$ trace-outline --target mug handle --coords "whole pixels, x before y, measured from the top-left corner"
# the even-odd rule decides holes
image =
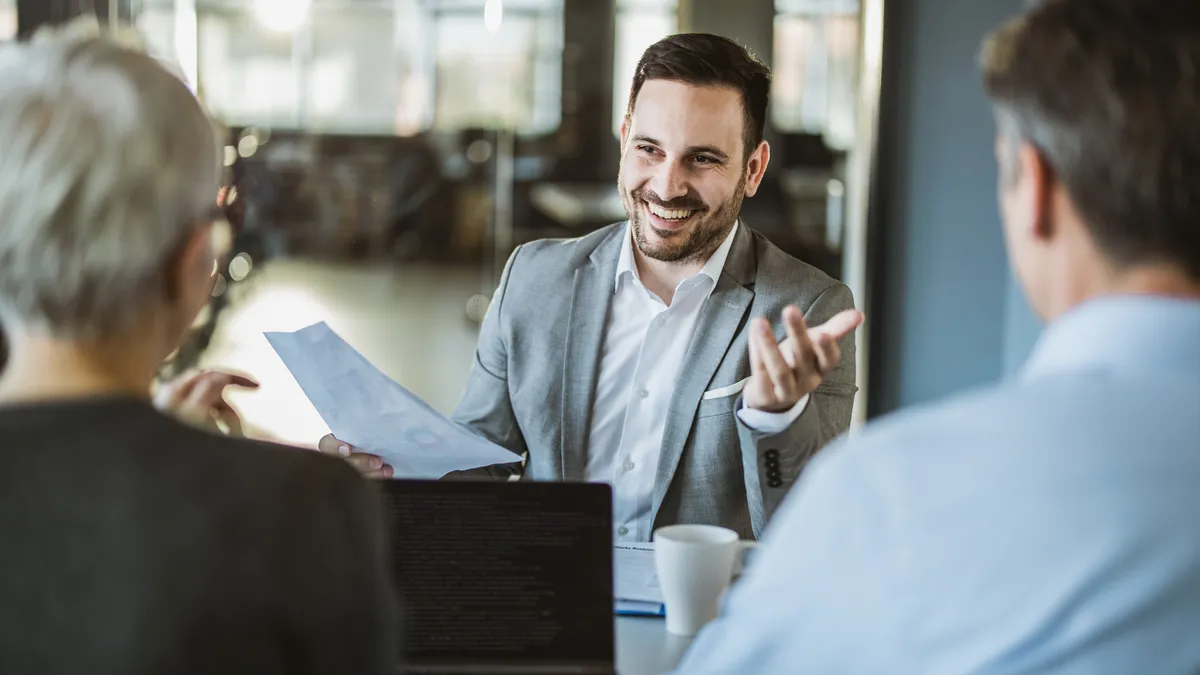
[[[752,557],[752,551],[758,547],[759,542],[752,540],[741,540],[737,542],[738,549],[735,555],[733,574],[733,578],[735,581],[741,576],[748,565],[748,559]]]

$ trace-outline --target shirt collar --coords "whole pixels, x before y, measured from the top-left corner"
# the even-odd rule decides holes
[[[1200,371],[1200,301],[1149,295],[1114,295],[1088,301],[1070,310],[1046,327],[1023,370],[1023,377],[1028,379],[1050,373],[1089,367],[1116,369],[1135,369],[1141,372],[1160,371],[1165,368],[1180,372]]]
[[[710,257],[697,276],[704,275],[712,279],[714,289],[724,268],[740,224],[739,220],[735,221],[734,225],[720,246]],[[623,276],[628,273],[635,279],[640,281],[640,277],[633,259],[633,248],[634,244],[631,223],[626,225],[624,238],[625,242],[620,251],[614,281],[614,293],[620,286],[620,282]]]

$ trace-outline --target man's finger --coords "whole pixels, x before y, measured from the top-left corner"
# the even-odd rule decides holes
[[[748,402],[754,401],[756,405],[767,405],[773,397],[774,386],[761,356],[760,342],[756,336],[758,326],[752,324],[748,339],[748,347],[751,375],[750,379],[746,386],[744,394]]]
[[[826,335],[818,334],[815,339],[814,344],[818,362],[819,373],[823,376],[832,371],[840,362],[840,348],[836,340],[830,336]]]
[[[326,454],[348,456],[354,451],[353,447],[337,438],[332,434],[328,434],[319,440],[317,447],[319,451]]]
[[[758,339],[758,351],[766,367],[767,372],[774,387],[776,397],[781,400],[786,401],[792,398],[795,390],[796,383],[794,371],[786,362],[773,335],[767,327],[761,326],[752,339]]]
[[[751,333],[748,343],[749,351],[749,357],[751,369],[751,375],[761,377],[769,377],[766,371],[766,366],[763,361],[759,346],[759,342],[755,337],[754,333],[759,327],[755,326]],[[755,323],[766,323],[764,321]]]
[[[390,465],[384,464],[380,469],[361,473],[365,478],[372,479],[384,479],[393,477],[394,471]]]
[[[831,338],[828,349],[829,357],[831,365],[825,375],[837,368],[841,364],[842,355],[840,346],[837,340]]]
[[[863,313],[852,309],[840,312],[821,325],[810,329],[808,333],[828,335],[835,340],[840,340],[858,327],[864,320]]]
[[[345,459],[361,473],[366,473],[381,470],[385,464],[380,457],[372,454],[355,452]]]
[[[328,455],[339,455],[347,459],[351,455],[360,455],[375,456],[370,453],[364,453],[350,444],[331,434],[325,434],[317,443],[317,449]]]
[[[794,350],[793,366],[799,376],[803,376],[813,369],[819,367],[816,358],[812,339],[802,312],[795,305],[790,305],[783,311],[783,319]]]

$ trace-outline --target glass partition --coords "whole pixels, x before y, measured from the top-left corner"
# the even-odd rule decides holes
[[[506,128],[525,134],[547,134],[557,129],[561,118],[562,0],[287,0],[140,0],[134,18],[156,53],[180,63],[194,59],[196,89],[211,111],[228,125],[285,127],[323,133],[408,136],[433,129]]]
[[[0,42],[11,40],[16,37],[18,28],[17,24],[16,5],[16,0],[0,0]]]
[[[776,9],[773,64],[772,123],[779,131],[821,134],[832,149],[846,151],[854,145],[855,118],[860,45],[860,10],[858,0],[776,0]]]
[[[631,82],[637,63],[645,49],[657,41],[677,31],[678,21],[678,0],[617,0],[616,6],[613,83],[613,131],[618,135],[626,110]]]

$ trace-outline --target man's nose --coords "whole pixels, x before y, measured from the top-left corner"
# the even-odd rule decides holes
[[[661,200],[668,201],[682,197],[689,193],[683,167],[675,160],[668,160],[659,164],[650,183],[650,188]]]

